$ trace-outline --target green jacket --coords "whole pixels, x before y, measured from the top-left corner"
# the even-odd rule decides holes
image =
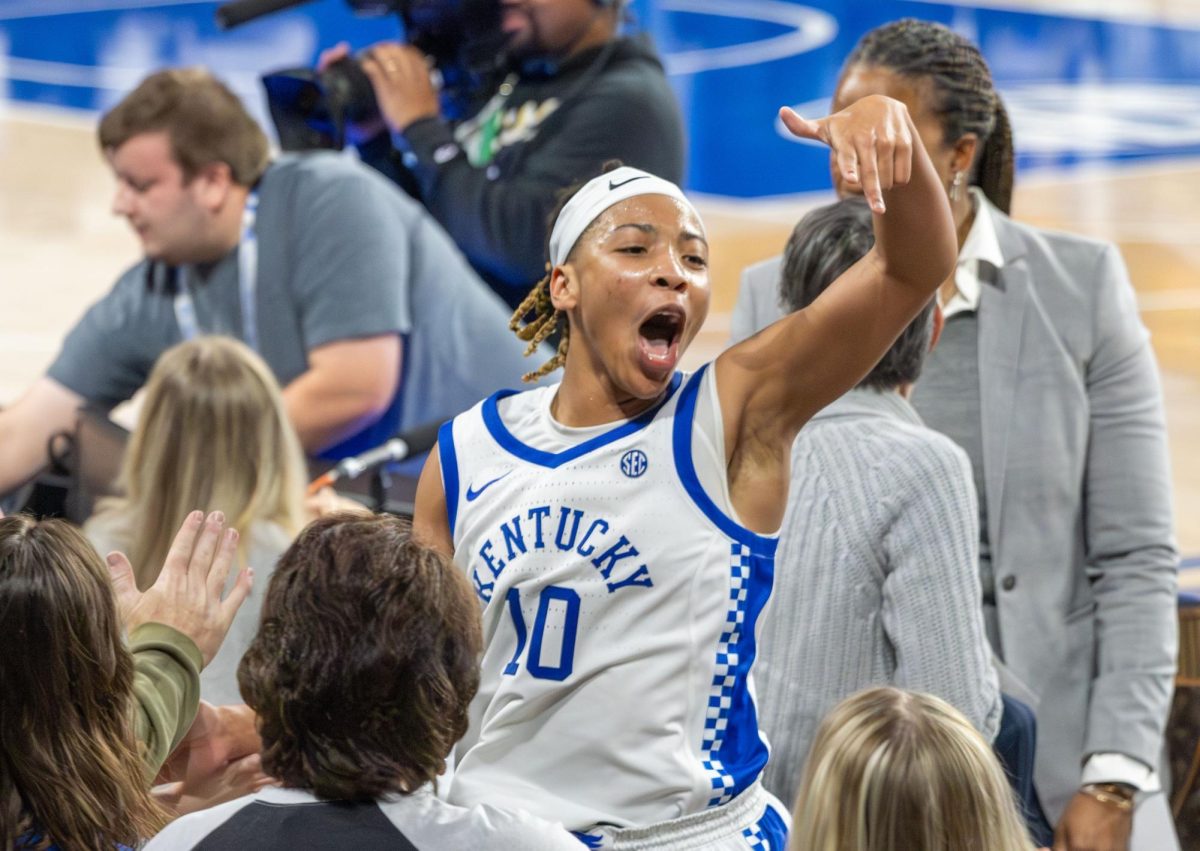
[[[198,710],[200,695],[200,671],[204,663],[199,649],[189,637],[171,627],[157,623],[148,623],[135,628],[129,637],[129,647],[134,659],[134,696],[137,704],[135,720],[136,737],[143,747],[143,755],[148,781],[152,782],[162,765],[192,725]]]

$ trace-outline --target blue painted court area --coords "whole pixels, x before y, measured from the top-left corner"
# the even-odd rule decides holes
[[[690,126],[689,188],[710,194],[752,198],[827,188],[827,157],[822,148],[788,140],[774,121],[779,104],[798,104],[809,114],[825,110],[842,59],[863,32],[885,21],[911,15],[945,22],[980,43],[1010,107],[1023,171],[1102,161],[1126,162],[1200,155],[1200,29],[1113,22],[927,2],[828,0],[637,0],[631,5],[637,26],[649,30],[660,45]],[[8,99],[85,110],[103,110],[151,69],[172,64],[205,64],[222,74],[266,119],[257,76],[267,70],[311,64],[321,48],[346,39],[356,48],[400,34],[395,19],[356,19],[341,0],[323,0],[222,33],[212,20],[217,3],[188,0],[2,0],[0,12],[0,94]]]

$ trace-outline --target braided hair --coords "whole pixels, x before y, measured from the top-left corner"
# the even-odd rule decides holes
[[[523,375],[522,381],[533,382],[565,365],[569,342],[569,324],[564,321],[562,311],[554,307],[549,290],[550,266],[547,262],[547,271],[516,309],[509,322],[509,329],[514,331],[519,339],[528,343],[523,354],[527,357],[534,353],[544,341],[557,331],[561,334],[555,355],[535,370]],[[531,312],[533,318],[527,318]]]
[[[934,94],[932,109],[939,119],[946,140],[951,142],[973,132],[981,142],[970,176],[970,184],[979,186],[991,202],[1005,213],[1010,212],[1014,173],[1014,157],[1011,127],[1005,107],[995,88],[989,68],[977,46],[941,24],[913,19],[903,19],[875,28],[863,37],[847,59],[844,68],[857,64],[888,69],[910,80],[929,80]]]
[[[569,346],[570,330],[564,314],[553,305],[549,286],[552,268],[547,260],[545,276],[541,278],[515,310],[509,322],[509,328],[516,333],[517,337],[528,344],[524,352],[525,357],[532,355],[542,343],[556,333],[560,335],[555,355],[536,370],[523,375],[522,380],[526,382],[534,382],[565,365]],[[549,238],[555,223],[569,201],[589,182],[590,178],[573,183],[559,193],[556,205],[547,220],[546,255],[549,258]],[[607,173],[623,166],[623,162],[619,160],[609,160],[604,163],[600,173]],[[581,243],[592,225],[588,226],[576,244]]]

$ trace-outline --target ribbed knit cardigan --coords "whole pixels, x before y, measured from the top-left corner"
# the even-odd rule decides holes
[[[977,559],[978,513],[970,464],[964,452],[949,439],[923,426],[914,409],[896,392],[854,390],[824,410],[804,428],[793,446],[791,488],[776,561],[776,578],[755,674],[762,726],[773,750],[765,777],[766,787],[791,807],[817,726],[825,713],[846,696],[868,687],[888,684],[938,695],[959,709],[991,741],[998,729],[1002,708],[982,621]]]

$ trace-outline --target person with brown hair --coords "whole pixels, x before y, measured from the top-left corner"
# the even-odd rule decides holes
[[[192,722],[199,700],[199,670],[213,658],[237,610],[249,592],[252,574],[243,572],[225,600],[221,599],[237,545],[237,532],[223,530],[223,515],[194,512],[187,518],[173,542],[157,581],[143,594],[136,591],[130,562],[117,552],[108,556],[109,568],[82,535],[63,520],[38,521],[23,515],[0,519],[0,632],[11,645],[0,664],[0,847],[102,851],[136,844],[156,832],[167,819],[149,795],[150,780]]]
[[[805,421],[860,380],[924,306],[953,264],[954,236],[948,203],[904,106],[880,96],[814,122],[782,110],[791,133],[829,145],[848,180],[861,181],[874,214],[875,246],[812,304],[688,376],[676,368],[704,321],[709,306],[708,245],[701,219],[678,185],[626,166],[593,177],[566,201],[550,229],[548,271],[528,303],[531,341],[556,324],[565,324],[561,384],[523,393],[499,392],[444,426],[418,486],[414,523],[424,540],[450,555],[471,579],[485,617],[483,680],[448,795],[456,804],[488,801],[560,819],[592,847],[742,849],[785,844],[787,812],[760,784],[769,749],[760,732],[752,676],[759,626],[771,592],[775,550],[790,477],[790,445]]]
[[[804,773],[794,813],[790,850],[797,851],[1033,851],[1002,768],[982,736],[958,710],[936,696],[889,687],[879,687],[853,694],[834,707],[821,722]]]
[[[274,564],[308,520],[304,510],[306,471],[302,449],[287,416],[279,388],[267,365],[245,345],[234,338],[207,336],[178,344],[162,354],[150,375],[137,425],[124,457],[120,479],[123,495],[102,501],[83,529],[99,551],[122,550],[137,567],[137,585],[143,589],[153,584],[170,543],[169,531],[195,506],[223,511],[240,533],[238,565],[254,567],[261,581],[239,614],[216,659],[201,675],[202,698],[216,704],[241,703],[236,680],[237,665],[256,630],[261,599]]]
[[[435,785],[451,749],[467,728],[469,704],[479,685],[480,621],[468,583],[444,557],[413,540],[409,522],[389,515],[342,515],[328,515],[308,526],[281,559],[267,590],[259,631],[241,663],[238,679],[249,706],[258,713],[264,770],[283,785],[175,821],[149,844],[146,851],[243,847],[275,851],[297,849],[445,849],[483,847],[527,851],[578,851],[579,844],[561,828],[521,814],[510,814],[485,806],[466,809],[445,804],[435,794]]]
[[[1117,249],[1109,243],[1031,227],[1010,219],[1014,152],[1008,116],[983,55],[968,39],[937,23],[906,18],[867,32],[846,60],[834,94],[834,109],[868,96],[886,95],[907,103],[954,213],[959,246],[958,264],[938,289],[946,320],[939,346],[931,355],[911,400],[926,424],[960,444],[972,462],[980,513],[979,573],[987,638],[1000,661],[1001,689],[1035,708],[1040,735],[1035,775],[1038,794],[1056,828],[1056,848],[1164,851],[1178,846],[1158,774],[1175,670],[1177,564],[1170,474],[1160,378],[1127,272]],[[778,286],[768,262],[743,276],[747,292]],[[833,169],[834,186],[841,195],[858,193]],[[769,310],[739,331],[739,337],[771,321]]]
[[[174,344],[209,333],[238,337],[263,358],[282,387],[287,413],[308,454],[337,458],[374,448],[400,432],[451,416],[495,388],[516,382],[521,371],[520,347],[500,327],[507,307],[477,276],[447,235],[426,210],[371,168],[327,152],[268,158],[266,138],[232,91],[202,69],[170,69],[151,74],[102,118],[97,139],[117,181],[112,212],[127,219],[145,254],[75,325],[50,369],[16,403],[0,412],[0,495],[21,484],[45,462],[48,436],[74,428],[77,408],[86,401],[108,410],[141,388],[159,355]],[[464,358],[456,341],[470,339],[487,358]]]

